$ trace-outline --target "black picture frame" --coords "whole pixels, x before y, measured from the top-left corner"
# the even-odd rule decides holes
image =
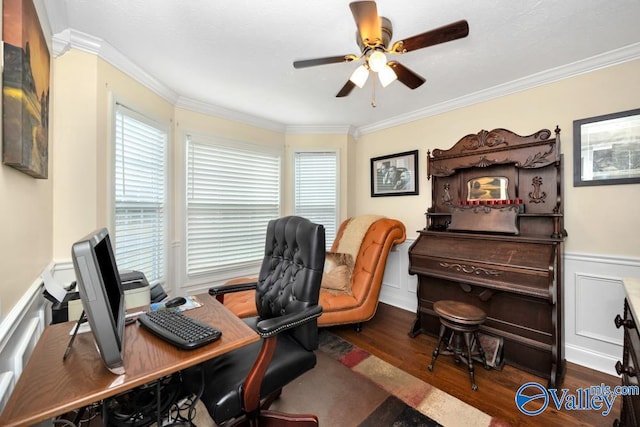
[[[371,197],[418,195],[419,191],[418,168],[418,150],[413,150],[394,154],[371,158]]]
[[[574,151],[573,155],[574,163],[574,186],[585,186],[627,184],[640,183],[640,109],[635,109],[577,120],[573,121]]]

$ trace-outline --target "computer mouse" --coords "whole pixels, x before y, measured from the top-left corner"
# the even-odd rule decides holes
[[[183,297],[176,297],[169,300],[164,304],[166,308],[171,308],[178,307],[186,303],[186,299]]]

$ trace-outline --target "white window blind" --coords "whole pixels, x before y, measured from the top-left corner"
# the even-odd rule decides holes
[[[295,202],[294,211],[295,215],[304,217],[325,227],[326,248],[330,248],[335,238],[337,227],[337,214],[338,210],[337,191],[337,152],[296,152],[294,156],[294,198]]]
[[[264,255],[264,245],[267,222],[280,216],[280,176],[281,154],[260,149],[240,148],[207,142],[194,141],[190,136],[187,140],[187,222],[186,268],[188,276],[219,272],[261,261]]]
[[[167,133],[151,121],[122,106],[118,105],[116,109],[115,132],[115,181],[114,185],[115,227],[114,247],[119,270],[133,269],[143,272],[151,284],[164,282],[166,257],[166,196],[167,170],[166,166],[167,140]]]

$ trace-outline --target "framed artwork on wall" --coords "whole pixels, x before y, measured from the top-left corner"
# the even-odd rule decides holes
[[[380,157],[371,158],[371,197],[412,195],[419,195],[418,180],[418,150],[414,150]]]
[[[640,183],[640,109],[625,111],[573,121],[574,151],[574,186],[586,186],[620,184]]]
[[[50,76],[50,56],[33,0],[3,0],[3,13],[4,67],[2,79],[2,95],[3,109],[2,160],[4,164],[11,166],[35,178],[47,179],[48,175],[48,136]]]

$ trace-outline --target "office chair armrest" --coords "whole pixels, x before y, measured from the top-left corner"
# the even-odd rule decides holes
[[[252,282],[238,283],[227,283],[210,287],[208,291],[210,295],[215,296],[224,295],[224,294],[237,292],[249,290],[255,290],[257,286],[257,282],[251,281]]]
[[[309,322],[319,317],[322,313],[322,306],[318,305],[310,307],[301,312],[262,320],[257,323],[257,331],[262,338],[268,338],[277,335],[281,332],[301,325]]]

